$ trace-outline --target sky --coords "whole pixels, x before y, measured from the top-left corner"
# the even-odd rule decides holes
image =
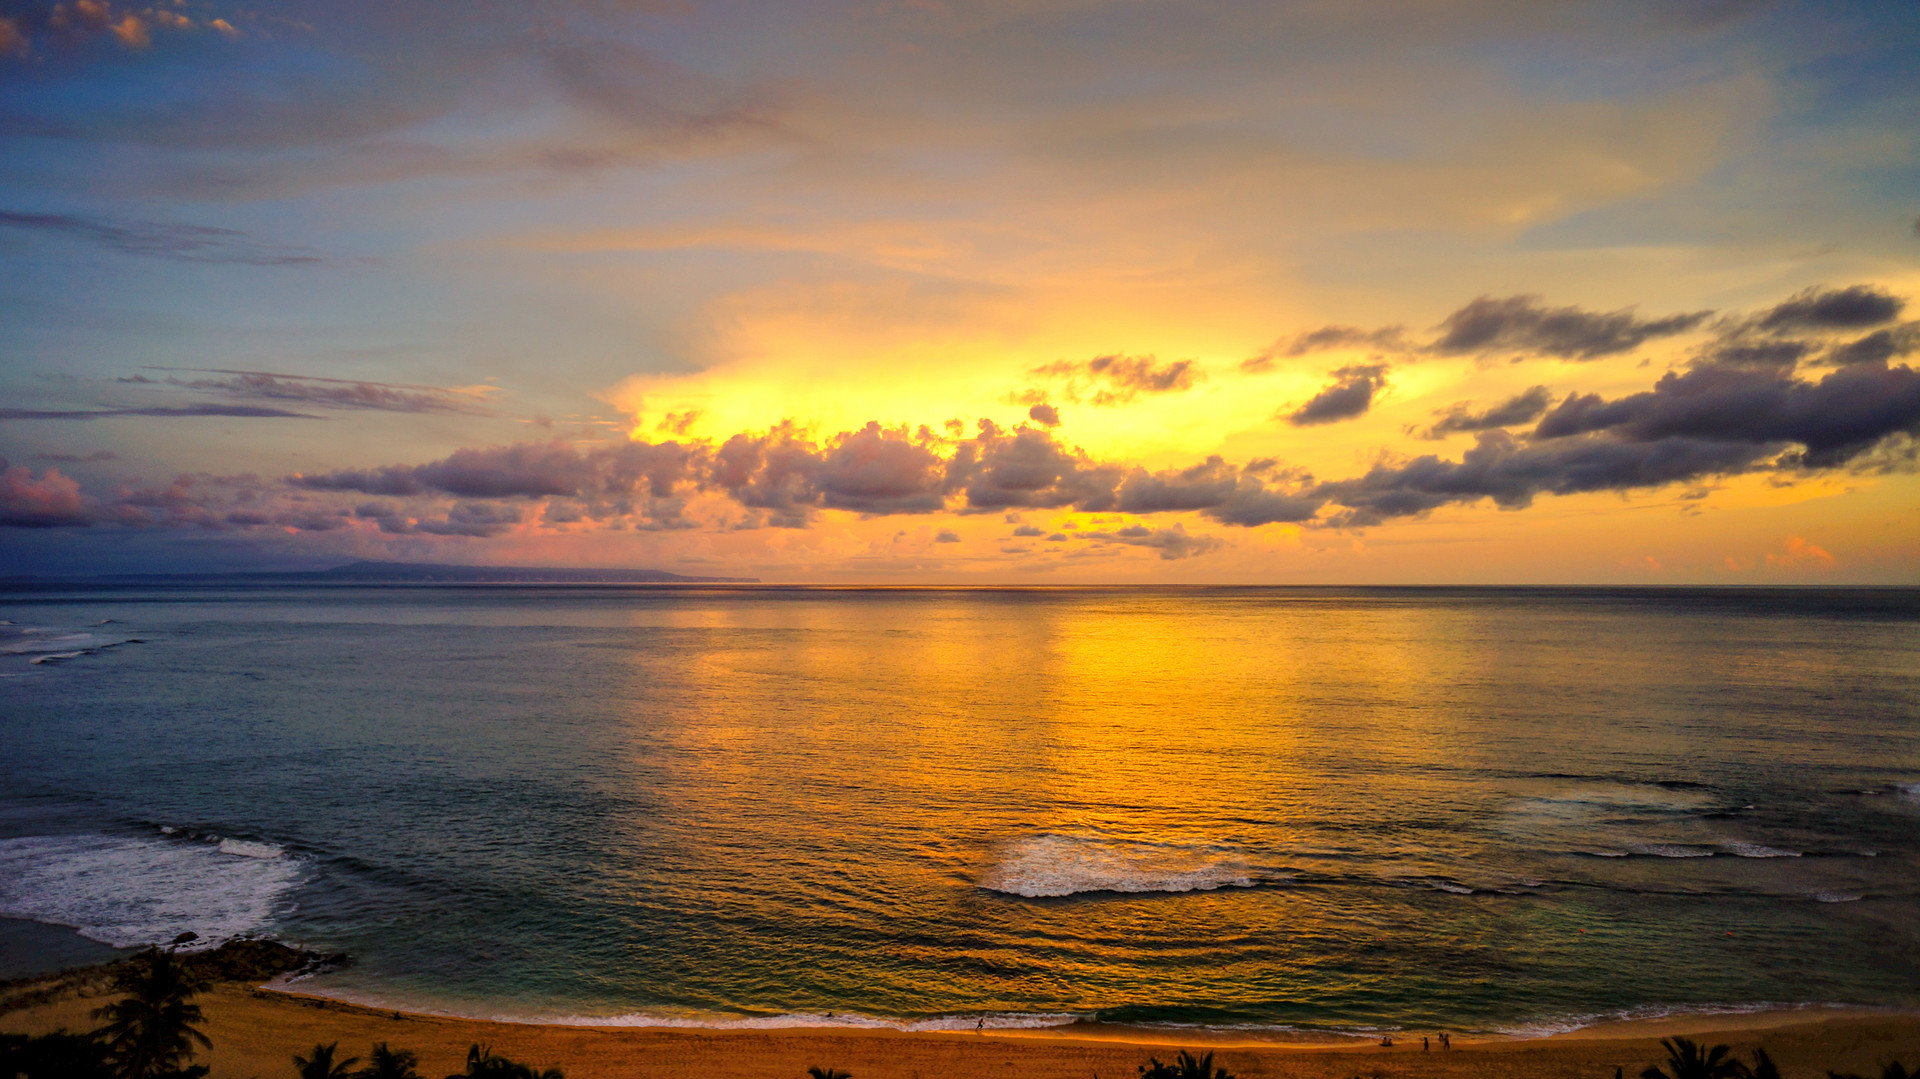
[[[552,3],[0,0],[0,576],[318,568],[358,560],[643,568],[818,583],[1920,583],[1920,4],[1724,0],[1176,3],[1150,0]]]

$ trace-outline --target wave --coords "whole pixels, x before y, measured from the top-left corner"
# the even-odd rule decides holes
[[[1677,1017],[1743,1015],[1782,1011],[1801,1011],[1814,1008],[1852,1006],[1825,1002],[1802,1002],[1710,1003],[1692,1005],[1646,1005],[1610,1011],[1544,1017],[1517,1024],[1492,1028],[1494,1033],[1519,1038],[1543,1038],[1566,1033],[1605,1023],[1667,1019]]]
[[[1713,848],[1676,844],[1635,844],[1628,847],[1630,853],[1663,858],[1695,858],[1712,857],[1716,852]]]
[[[1728,841],[1719,845],[1723,852],[1744,858],[1802,858],[1805,852],[1783,848],[1777,848],[1755,843],[1735,841]]]
[[[1222,846],[1114,839],[1071,835],[1049,834],[1019,840],[1007,848],[1000,862],[987,871],[978,882],[983,889],[1029,898],[1056,897],[1093,892],[1136,893],[1176,893],[1213,890],[1225,887],[1254,887],[1257,882],[1238,850]]]
[[[290,893],[306,878],[306,865],[270,844],[241,840],[135,837],[86,834],[24,837],[0,840],[0,915],[74,927],[85,937],[119,948],[166,943],[187,932],[198,935],[192,947],[210,947],[230,938],[263,932],[286,907]]]

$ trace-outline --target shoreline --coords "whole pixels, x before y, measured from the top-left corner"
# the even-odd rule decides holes
[[[717,1028],[593,1026],[470,1019],[379,1009],[288,989],[229,981],[199,997],[215,1047],[198,1059],[212,1066],[211,1079],[241,1079],[287,1073],[292,1054],[326,1042],[339,1042],[341,1055],[365,1057],[371,1044],[382,1041],[420,1054],[423,1076],[459,1071],[468,1046],[476,1043],[537,1067],[561,1067],[569,1079],[682,1075],[691,1068],[726,1079],[766,1076],[801,1079],[810,1066],[833,1067],[863,1079],[1019,1074],[1022,1079],[1128,1079],[1151,1057],[1169,1059],[1182,1049],[1217,1054],[1216,1063],[1240,1079],[1344,1079],[1395,1076],[1443,1079],[1604,1079],[1617,1068],[1630,1075],[1662,1059],[1659,1038],[1679,1036],[1732,1044],[1743,1057],[1763,1045],[1790,1079],[1841,1071],[1873,1075],[1890,1059],[1920,1064],[1920,1011],[1823,1008],[1620,1021],[1542,1037],[1461,1036],[1451,1050],[1421,1050],[1419,1030],[1400,1033],[1391,1049],[1357,1038],[1286,1041],[1245,1037],[1245,1032],[1078,1026],[994,1031],[910,1031],[849,1027]],[[0,1032],[35,1034],[92,1027],[91,1011],[102,998],[69,996],[0,1013]]]
[[[972,1025],[978,1016],[895,1019],[852,1013],[844,1017],[799,1013],[740,1018],[685,1019],[633,1014],[616,1016],[483,1014],[427,1009],[300,987],[303,978],[290,982],[280,978],[256,987],[261,992],[370,1013],[519,1027],[702,1033],[870,1033],[913,1035],[984,1035],[1007,1038],[1060,1039],[1159,1045],[1198,1042],[1210,1045],[1350,1047],[1376,1045],[1383,1035],[1398,1039],[1447,1030],[1456,1044],[1504,1044],[1576,1039],[1601,1031],[1624,1030],[1622,1037],[1640,1037],[1644,1031],[1657,1031],[1656,1038],[1694,1030],[1759,1030],[1836,1018],[1867,1019],[1907,1016],[1920,1022],[1920,1007],[1882,1006],[1822,1002],[1647,1006],[1612,1012],[1533,1020],[1503,1028],[1386,1026],[1343,1028],[1253,1024],[1223,1025],[1108,1021],[1079,1017],[1049,1023],[993,1023],[1017,1016],[991,1015],[982,1029]]]

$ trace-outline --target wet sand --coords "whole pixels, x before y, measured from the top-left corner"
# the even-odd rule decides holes
[[[808,1066],[833,1067],[861,1079],[1018,1076],[1022,1079],[1129,1079],[1151,1055],[1167,1061],[1181,1048],[1215,1051],[1215,1063],[1243,1079],[1387,1079],[1465,1079],[1611,1079],[1617,1067],[1630,1077],[1662,1057],[1658,1038],[1675,1034],[1732,1045],[1744,1057],[1755,1045],[1766,1047],[1789,1079],[1823,1079],[1828,1070],[1876,1076],[1889,1059],[1920,1067],[1920,1014],[1819,1009],[1613,1023],[1539,1039],[1455,1037],[1453,1051],[1421,1051],[1419,1030],[1398,1034],[1393,1049],[1357,1041],[1275,1042],[1235,1034],[1092,1027],[1013,1032],[921,1033],[812,1028],[740,1031],[533,1025],[378,1011],[336,1001],[228,984],[200,997],[214,1047],[197,1059],[212,1066],[212,1079],[268,1079],[292,1074],[291,1056],[318,1043],[339,1041],[343,1055],[364,1057],[375,1040],[419,1053],[421,1075],[434,1079],[463,1070],[468,1045],[478,1042],[536,1067],[560,1066],[570,1079],[700,1075],[714,1079],[751,1076],[804,1079]],[[92,1027],[91,1011],[103,998],[68,998],[0,1014],[0,1031],[28,1033]]]

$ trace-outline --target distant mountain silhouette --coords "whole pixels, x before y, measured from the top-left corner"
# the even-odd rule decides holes
[[[757,577],[693,576],[648,569],[490,566],[362,561],[324,570],[263,572],[111,574],[88,577],[5,578],[20,583],[57,580],[134,583],[204,583],[359,584],[363,583],[478,584],[620,584],[643,583],[678,584],[724,583],[758,583]]]

